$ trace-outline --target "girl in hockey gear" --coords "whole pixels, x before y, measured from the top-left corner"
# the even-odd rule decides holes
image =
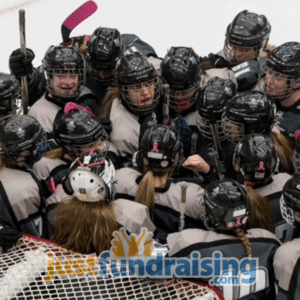
[[[169,250],[168,255],[174,257],[190,256],[193,251],[201,252],[201,259],[213,259],[214,263],[219,259],[230,259],[234,258],[240,261],[243,259],[258,259],[255,269],[257,276],[252,280],[257,283],[247,287],[241,280],[246,269],[241,268],[241,270],[235,269],[230,272],[230,279],[233,274],[238,275],[239,280],[234,283],[229,281],[225,286],[223,278],[225,270],[225,265],[221,266],[222,269],[215,269],[212,275],[215,279],[219,276],[213,283],[221,288],[226,300],[247,299],[275,299],[275,288],[272,276],[273,275],[272,260],[275,252],[280,244],[275,235],[265,229],[257,228],[249,229],[245,234],[245,226],[249,215],[256,215],[257,211],[252,209],[251,201],[243,187],[234,180],[225,178],[221,180],[210,183],[206,188],[203,196],[201,199],[202,204],[201,215],[207,230],[199,229],[188,229],[180,232],[169,234],[167,239]],[[206,277],[200,279],[206,281],[210,279]],[[191,256],[194,260],[195,253]],[[245,268],[249,271],[249,266]],[[257,227],[255,223],[253,227]]]
[[[293,151],[289,141],[282,134],[275,132],[274,123],[275,123],[276,109],[275,105],[269,97],[265,93],[257,91],[249,91],[247,92],[239,93],[229,101],[224,112],[222,122],[222,127],[224,128],[227,139],[233,142],[237,142],[247,134],[254,133],[263,133],[268,135],[276,146],[280,159],[281,167],[290,174],[294,172],[292,159]]]
[[[0,180],[1,189],[0,198],[1,196],[0,207],[1,215],[10,225],[23,232],[39,236],[47,237],[47,228],[46,223],[44,191],[38,177],[31,169],[32,164],[40,160],[47,147],[46,142],[46,135],[38,121],[31,117],[23,115],[12,115],[4,118],[0,121],[0,144],[1,152],[0,156],[1,182]]]
[[[223,50],[216,54],[209,54],[208,58],[212,63],[215,68],[229,68],[250,60],[256,60],[262,53],[266,49],[271,29],[271,26],[267,19],[264,15],[259,15],[245,10],[240,12],[228,26],[225,36],[226,36]]]
[[[292,228],[282,219],[280,211],[279,201],[283,187],[286,181],[292,177],[286,173],[277,173],[278,161],[279,163],[277,152],[274,144],[267,136],[260,134],[251,134],[246,136],[237,144],[233,158],[233,165],[235,170],[241,178],[241,180],[247,187],[247,191],[252,200],[252,207],[255,206],[258,212],[255,216],[251,216],[248,223],[252,226],[255,224],[261,228],[274,232],[274,220],[275,222],[275,234],[283,243],[292,239],[294,232]],[[261,223],[266,223],[268,227],[262,227]]]
[[[66,174],[70,165],[77,157],[91,153],[97,150],[102,151],[104,155],[108,155],[117,166],[117,159],[113,149],[108,140],[108,136],[101,124],[96,120],[87,112],[80,109],[76,109],[66,113],[54,123],[54,137],[60,148],[54,149],[46,153],[44,158],[39,162],[34,165],[34,169],[41,178],[46,182],[49,191],[47,203],[52,203],[48,208],[48,211],[52,210],[65,196],[60,186],[62,179]]]
[[[129,232],[139,234],[142,227],[146,227],[152,232],[156,229],[149,218],[149,214],[145,206],[125,200],[112,201],[114,192],[113,183],[115,172],[113,165],[99,152],[95,152],[91,155],[85,156],[81,159],[77,159],[70,169],[66,178],[63,184],[65,192],[72,196],[60,203],[57,209],[55,221],[55,232],[52,239],[60,244],[65,248],[83,253],[100,253],[105,250],[109,250],[114,231],[118,230],[120,226],[124,226]]]
[[[198,144],[197,153],[205,158],[206,158],[205,153],[210,153],[215,152],[217,156],[217,166],[212,157],[207,158],[210,165],[214,165],[220,173],[225,173],[229,176],[235,178],[235,175],[232,166],[231,161],[234,149],[234,144],[226,139],[224,131],[221,122],[224,111],[228,102],[236,93],[236,85],[229,79],[225,80],[217,77],[210,79],[204,89],[202,94],[199,98],[198,103],[197,115],[198,139]]]
[[[190,228],[201,227],[202,223],[200,219],[199,197],[203,194],[203,188],[199,185],[197,180],[175,177],[175,173],[181,167],[183,160],[183,148],[178,134],[174,128],[163,125],[154,125],[147,130],[144,135],[141,142],[140,157],[140,164],[143,168],[143,173],[131,168],[123,168],[117,171],[116,178],[116,197],[131,199],[148,207],[152,213],[153,222],[160,231],[164,234],[177,231],[180,228]],[[210,169],[209,165],[202,159],[198,159],[197,172],[202,171],[202,174],[208,173]],[[196,165],[191,161],[195,158],[192,157],[184,163],[184,166],[192,168]]]
[[[288,42],[279,46],[271,52],[262,68],[263,69],[258,87],[260,90],[264,91],[272,98],[276,101],[278,112],[281,117],[277,120],[277,125],[281,132],[293,142],[294,133],[300,128],[299,114],[300,88],[300,43],[296,42]]]
[[[296,231],[295,239],[281,246],[275,254],[273,264],[276,278],[278,285],[278,290],[277,299],[287,300],[288,299],[299,299],[300,295],[299,287],[300,285],[300,257],[299,253],[300,241],[300,192],[300,173],[295,173],[292,178],[287,181],[283,188],[283,192],[280,201],[280,207],[282,216]]]
[[[117,77],[117,87],[108,94],[105,98],[98,117],[110,121],[112,128],[110,135],[111,142],[116,146],[119,156],[124,164],[130,162],[132,154],[138,150],[140,131],[140,127],[146,118],[150,116],[159,102],[160,94],[160,83],[159,78],[153,65],[148,62],[146,58],[138,53],[122,56],[117,67],[118,74]]]
[[[85,79],[85,64],[83,58],[76,49],[72,47],[56,46],[51,46],[47,51],[43,60],[43,64],[46,80],[46,87],[47,91],[45,95],[35,103],[30,109],[29,114],[37,119],[41,124],[47,133],[51,133],[53,129],[53,124],[56,118],[61,112],[67,102],[74,102],[83,106],[88,107],[95,113],[97,109],[96,98],[88,89],[84,87]]]
[[[17,111],[17,107],[18,103],[17,102],[20,97],[20,94],[21,90],[20,85],[17,79],[13,76],[8,74],[2,73],[0,73],[0,119],[1,119],[7,115],[16,113]]]

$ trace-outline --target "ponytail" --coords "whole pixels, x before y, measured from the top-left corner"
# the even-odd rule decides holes
[[[247,186],[247,188],[246,189],[250,199],[250,215],[247,221],[246,226],[248,228],[260,228],[265,229],[273,233],[275,233],[275,222],[273,217],[273,213],[271,209],[270,205],[267,199],[266,198],[261,196],[258,192],[253,189],[253,187]]]
[[[242,241],[245,246],[247,253],[248,257],[251,258],[252,258],[252,246],[249,239],[245,233],[241,228],[236,228],[235,230],[236,234],[241,241]]]

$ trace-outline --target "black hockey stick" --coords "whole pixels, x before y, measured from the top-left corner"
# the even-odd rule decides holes
[[[24,9],[20,9],[19,12],[19,21],[20,41],[20,47],[21,51],[25,56],[26,58],[26,47],[25,28],[25,11]],[[27,115],[28,111],[28,99],[29,95],[28,90],[28,85],[27,78],[26,76],[22,76],[21,78],[22,98],[23,115]]]
[[[61,27],[61,31],[63,40],[63,44],[64,43],[68,42],[71,31],[78,25],[83,21],[89,17],[94,13],[96,12],[97,8],[97,4],[93,1],[87,1],[74,11],[71,15],[66,18]]]

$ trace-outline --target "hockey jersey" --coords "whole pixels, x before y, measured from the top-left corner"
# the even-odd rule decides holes
[[[250,284],[244,284],[242,280],[247,274],[249,279],[249,273],[244,273],[246,269],[240,269],[239,274],[233,267],[229,273],[229,277],[224,277],[225,271],[222,258],[227,259],[234,259],[240,261],[244,258],[247,258],[247,253],[244,245],[241,240],[234,235],[225,234],[199,229],[189,229],[169,235],[167,239],[169,250],[168,254],[172,257],[190,257],[193,251],[198,251],[201,255],[201,260],[208,258],[214,259],[210,266],[213,272],[213,277],[200,277],[203,281],[208,282],[212,285],[218,286],[222,291],[226,300],[232,300],[241,299],[245,300],[256,299],[275,299],[275,292],[273,264],[273,260],[274,254],[280,245],[280,243],[275,235],[266,230],[257,228],[248,230],[247,235],[252,246],[252,257],[258,259],[255,267],[253,266],[252,275],[255,280]],[[207,266],[200,265],[207,270]],[[218,251],[218,256],[215,251]]]

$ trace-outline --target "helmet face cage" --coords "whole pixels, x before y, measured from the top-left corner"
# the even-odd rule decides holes
[[[97,69],[92,66],[87,62],[87,70],[92,78],[96,81],[103,85],[108,85],[112,84],[115,78],[115,76],[117,73],[118,72],[114,69],[110,70],[101,70]]]
[[[227,61],[228,61],[233,65],[235,66],[244,62],[251,60],[256,60],[261,54],[263,50],[263,47],[259,46],[251,46],[247,47],[234,45],[235,44],[230,43],[230,41],[226,39],[224,45],[223,52],[224,50],[224,55]]]
[[[284,196],[282,193],[280,200],[280,206],[281,214],[284,220],[289,224],[295,227],[295,221],[294,210],[288,206],[284,198]]]
[[[111,161],[107,161],[104,157],[101,152],[94,152],[93,154],[86,156],[82,157],[82,159],[77,158],[74,164],[71,168],[66,181],[63,185],[68,187],[75,197],[79,200],[87,202],[108,201],[113,200],[114,192],[113,180],[115,176],[115,169]]]
[[[155,108],[158,105],[160,97],[160,91],[161,91],[159,79],[157,75],[154,79],[140,83],[132,85],[119,85],[123,99],[126,103],[126,104],[131,110],[137,114],[150,114]]]
[[[86,76],[85,75],[85,68],[69,69],[64,69],[48,68],[45,70],[46,76],[46,85],[47,91],[53,95],[59,100],[63,102],[69,102],[73,98],[77,98],[83,90]]]
[[[197,127],[201,134],[208,139],[212,140],[214,139],[210,121],[209,119],[205,118],[197,111],[196,113],[196,117]],[[216,121],[216,128],[218,132],[219,137],[221,141],[224,141],[226,138],[225,132],[223,126],[222,119]]]
[[[227,140],[232,141],[230,142],[236,143],[240,141],[245,135],[245,131],[244,124],[231,120],[225,116],[225,112],[221,122],[221,125]]]
[[[86,143],[86,139],[84,138],[80,142],[80,138],[74,139],[75,140],[71,139],[70,138],[68,142],[66,137],[62,140],[58,139],[60,144],[70,156],[75,157],[79,157],[79,156],[91,154],[96,151],[101,151],[105,157],[107,153],[110,146],[109,137],[107,133],[103,130],[102,136],[99,138],[89,143]]]
[[[264,92],[272,99],[281,101],[286,99],[290,97],[293,93],[297,87],[296,81],[295,83],[296,77],[277,72],[268,66],[266,62],[262,66],[262,70],[260,74],[264,74],[264,79],[260,77],[260,81],[261,80],[264,80]],[[298,89],[299,87],[300,85],[298,85]]]
[[[298,152],[297,148],[294,149],[293,158],[293,164],[295,172],[296,173],[300,173],[300,154]]]
[[[196,102],[198,97],[198,94],[200,89],[199,80],[194,83],[189,89],[183,90],[174,90],[170,89],[166,96],[169,97],[169,107],[176,112],[181,113],[186,110],[193,106]]]

